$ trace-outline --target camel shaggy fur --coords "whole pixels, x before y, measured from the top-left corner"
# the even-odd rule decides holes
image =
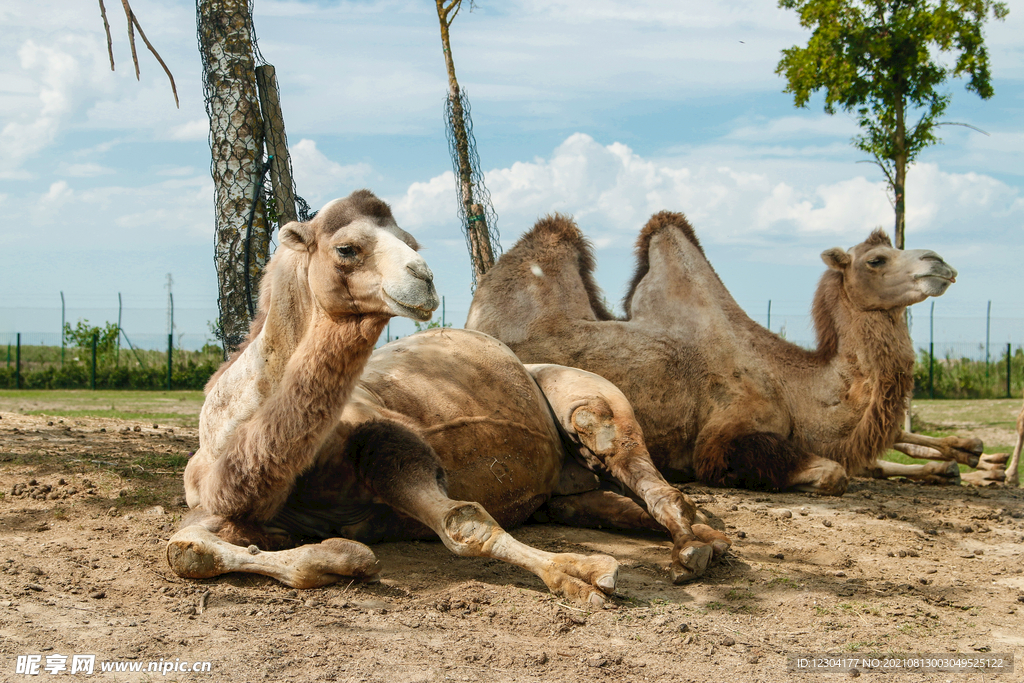
[[[594,260],[590,245],[570,218],[557,215],[540,220],[479,283],[466,325],[501,339],[525,362],[548,362],[582,368],[607,378],[622,390],[633,406],[656,465],[671,480],[698,480],[718,485],[844,493],[850,473],[907,474],[940,481],[959,477],[954,461],[914,466],[879,464],[878,457],[904,437],[901,428],[915,358],[904,316],[905,307],[945,292],[957,273],[931,250],[897,251],[880,230],[848,251],[836,247],[821,254],[826,266],[812,305],[818,344],[815,350],[802,349],[757,324],[737,305],[711,266],[691,226],[681,213],[662,212],[652,217],[639,236],[636,249],[638,263],[624,303],[626,317],[618,321],[605,308],[593,278]],[[981,442],[914,438],[917,443],[976,464]]]
[[[582,370],[549,366],[525,367],[505,345],[483,334],[459,330],[431,330],[372,351],[380,332],[393,314],[426,321],[438,304],[429,268],[416,252],[416,241],[396,225],[388,207],[367,191],[327,205],[311,223],[286,225],[261,287],[260,310],[245,347],[211,379],[200,421],[200,447],[185,471],[186,497],[192,511],[168,545],[168,562],[181,577],[206,578],[234,570],[266,574],[297,588],[327,585],[345,576],[373,580],[380,570],[368,542],[437,536],[457,555],[498,558],[536,573],[555,594],[598,606],[615,587],[618,566],[613,557],[544,552],[516,541],[503,527],[520,524],[555,494],[571,494],[550,505],[556,518],[570,518],[574,499],[596,500],[611,525],[668,530],[674,540],[672,571],[677,582],[693,579],[730,546],[727,538],[707,525],[690,500],[662,479],[651,461],[628,402],[610,382]],[[636,499],[600,490],[597,472],[618,479]],[[304,537],[321,542],[294,547]]]

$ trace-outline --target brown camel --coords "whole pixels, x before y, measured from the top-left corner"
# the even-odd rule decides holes
[[[185,471],[186,498],[193,509],[167,547],[169,564],[181,576],[204,579],[234,570],[265,574],[297,588],[323,586],[347,576],[372,580],[379,572],[376,559],[364,542],[437,536],[457,555],[495,557],[534,572],[556,594],[597,606],[615,587],[617,564],[612,557],[543,552],[518,542],[501,527],[522,523],[556,492],[601,501],[621,527],[668,529],[674,540],[672,571],[677,582],[695,578],[730,545],[725,535],[711,529],[689,499],[664,481],[651,461],[628,402],[609,381],[577,369],[542,366],[526,368],[505,345],[476,331],[432,330],[372,351],[385,322],[395,315],[427,320],[438,303],[429,268],[418,254],[415,240],[396,225],[387,205],[365,190],[327,205],[310,223],[291,223],[281,230],[281,246],[270,261],[260,291],[260,311],[245,347],[211,378],[200,420],[200,447]],[[587,467],[616,478],[647,506],[598,488],[598,477]],[[292,548],[302,538],[326,540]]]
[[[915,357],[904,318],[905,307],[945,292],[957,273],[932,251],[897,251],[880,230],[848,252],[834,247],[821,255],[828,268],[818,287],[812,308],[819,347],[811,352],[788,342],[752,321],[735,302],[707,260],[695,234],[682,214],[663,212],[652,217],[637,239],[637,268],[624,303],[626,318],[617,321],[606,309],[592,275],[595,266],[591,247],[571,219],[558,215],[539,220],[480,282],[466,324],[503,340],[525,362],[551,362],[585,369],[610,379],[632,403],[657,468],[671,480],[698,480],[718,485],[844,493],[850,473],[902,474],[942,481],[960,476],[955,461],[913,466],[879,462],[879,456],[901,439],[912,439],[914,444],[942,451],[937,455],[977,462],[981,442],[902,435],[901,426]]]

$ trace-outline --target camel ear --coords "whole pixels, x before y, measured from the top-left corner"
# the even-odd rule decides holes
[[[846,251],[838,247],[834,247],[823,252],[821,255],[823,262],[831,269],[839,271],[843,271],[851,262],[851,258]]]
[[[297,251],[311,251],[314,243],[313,231],[312,224],[293,221],[280,228],[280,240],[282,245]]]

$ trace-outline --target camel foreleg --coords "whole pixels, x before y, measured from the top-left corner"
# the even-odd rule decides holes
[[[859,474],[863,476],[881,479],[898,476],[917,481],[934,484],[958,484],[962,481],[958,464],[951,460],[942,460],[921,464],[903,464],[879,459]]]
[[[577,515],[604,516],[610,526],[646,525],[651,519],[667,529],[674,542],[671,569],[673,582],[678,584],[693,580],[704,573],[713,558],[721,555],[732,545],[727,536],[711,528],[691,500],[666,481],[654,465],[646,448],[642,433],[628,400],[612,383],[595,374],[572,368],[552,365],[526,365],[547,398],[557,419],[569,436],[585,447],[588,455],[641,499],[646,506],[647,518],[640,506],[625,498],[598,492],[573,497]]]
[[[1016,425],[1017,429],[1017,439],[1010,461],[1005,470],[1005,484],[1015,487],[1019,486],[1019,476],[1018,471],[1020,455],[1024,444],[1024,405],[1018,416]]]
[[[202,510],[195,510],[183,528],[176,532],[168,542],[167,559],[173,571],[184,578],[205,579],[231,572],[255,573],[269,576],[291,587],[302,589],[316,588],[334,583],[344,578],[352,578],[370,581],[375,580],[379,571],[376,557],[368,547],[360,543],[340,538],[330,538],[322,542],[279,551],[265,551],[252,544],[246,548],[226,540],[222,536],[234,537],[233,527],[214,515],[203,515]]]
[[[378,498],[399,512],[415,519],[432,529],[452,552],[464,557],[487,557],[502,560],[536,574],[554,594],[596,607],[605,603],[604,595],[614,593],[619,563],[614,558],[603,555],[588,556],[568,553],[549,553],[521,543],[504,530],[478,502],[452,500],[446,493],[445,476],[434,452],[426,442],[412,431],[394,422],[376,421],[360,425],[350,438],[349,447],[359,475]]]
[[[942,437],[930,437],[901,430],[892,449],[899,451],[916,458],[934,460],[950,460],[973,467],[977,467],[984,448],[983,443],[980,439],[954,436]]]

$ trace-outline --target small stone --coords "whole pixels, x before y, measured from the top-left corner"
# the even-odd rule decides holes
[[[296,590],[290,590],[286,592],[286,597],[293,598],[297,598],[298,594]]]
[[[791,510],[783,508],[776,511],[776,515],[781,518],[788,519],[793,517],[793,514]]]
[[[970,525],[965,525],[961,530],[965,533],[970,533],[974,532],[974,528]]]
[[[726,647],[730,647],[736,644],[735,639],[730,636],[726,636],[722,638],[721,644]]]
[[[33,478],[34,479],[30,479],[28,483],[29,486],[34,486],[38,485],[38,484],[37,480]]]
[[[930,582],[930,580],[926,578],[922,577],[918,579],[920,583],[924,585],[928,585]]]
[[[159,427],[159,425],[155,423],[152,425],[153,429],[158,429]]]
[[[738,506],[734,504],[730,508],[731,511],[738,511]]]
[[[832,523],[830,520],[826,519],[822,522],[825,527],[832,527]]]
[[[539,653],[527,655],[526,660],[527,666],[534,665],[543,665],[547,663],[548,659],[546,652],[539,652]]]
[[[785,558],[784,554],[782,553],[775,553],[777,554],[772,554],[771,557],[775,559],[784,560]]]
[[[895,555],[893,551],[889,551],[885,554],[889,557],[895,557]]]
[[[39,567],[32,566],[26,570],[28,573],[39,576],[45,574]]]
[[[67,484],[66,480],[64,478],[60,478],[58,481],[58,485],[59,485],[63,486]]]
[[[976,549],[975,551],[974,549],[974,554],[979,556],[984,554],[984,550],[980,549]]]
[[[260,553],[261,552],[259,548],[255,545],[252,545],[248,546],[247,551],[252,555],[256,555]]]
[[[685,645],[689,645],[694,641],[694,637],[691,633],[690,635],[686,635],[683,639],[682,643]]]
[[[101,590],[97,590],[89,593],[89,597],[95,599],[102,599],[106,597],[105,591]]]
[[[740,539],[745,539],[747,534],[743,531],[737,531],[736,533],[736,537]]]
[[[929,569],[924,572],[927,574],[933,574],[937,573],[937,569],[936,569],[932,568],[934,569]]]
[[[104,428],[100,428],[99,432],[104,433],[106,432],[106,429]]]
[[[690,629],[689,624],[684,622],[684,623],[679,624],[678,629],[681,633],[685,633],[689,631]]]
[[[26,589],[39,592],[43,591],[45,589],[41,585],[34,583],[26,584]]]
[[[871,499],[873,497],[870,491],[862,491],[861,494],[862,497],[867,499]]]
[[[897,554],[900,558],[904,558],[907,556],[907,552],[904,550],[899,550],[898,552],[897,550]]]
[[[161,516],[166,514],[165,510],[162,506],[158,505],[147,510],[147,514],[155,516]]]
[[[834,576],[839,577],[845,577],[846,575],[847,574],[843,571],[841,570],[834,572]]]
[[[114,517],[118,516],[118,511],[116,507],[111,507],[107,512],[108,516]]]
[[[598,668],[604,666],[607,662],[606,658],[598,657],[592,657],[587,659],[587,664],[591,667]]]
[[[859,677],[860,673],[858,669],[854,668],[849,671],[849,675],[852,677]]]
[[[140,432],[142,431],[141,426],[137,425],[136,424],[133,428],[133,431],[136,432]]]

